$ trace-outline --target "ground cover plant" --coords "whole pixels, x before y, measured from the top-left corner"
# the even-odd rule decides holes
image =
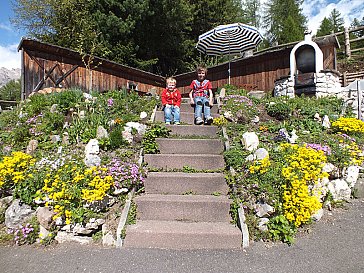
[[[364,155],[363,150],[364,122],[354,118],[352,113],[344,111],[343,101],[334,97],[328,97],[316,99],[303,96],[289,99],[285,97],[267,97],[260,99],[247,96],[247,91],[228,86],[221,110],[221,117],[214,123],[219,126],[225,126],[231,148],[224,153],[225,160],[230,169],[227,175],[227,179],[231,189],[231,197],[234,201],[231,207],[231,213],[234,221],[238,221],[237,209],[241,205],[244,209],[251,237],[257,240],[279,240],[291,244],[297,231],[303,226],[311,223],[318,212],[330,202],[338,201],[339,197],[335,196],[333,201],[333,183],[345,183],[350,192],[353,186],[348,178],[348,169],[362,166]],[[244,136],[246,132],[255,133],[260,142],[254,150],[248,150]],[[326,114],[331,123],[331,128],[323,126],[322,120]],[[263,157],[254,152],[260,148],[264,148],[266,152]]]
[[[46,95],[37,94],[30,97],[13,110],[0,113],[0,125],[3,129],[0,135],[0,198],[11,196],[20,201],[20,205],[27,205],[34,210],[40,207],[46,207],[51,211],[52,217],[47,236],[40,235],[37,218],[27,219],[16,228],[4,229],[5,209],[1,209],[0,225],[1,241],[11,240],[17,244],[33,243],[37,241],[47,245],[59,230],[66,225],[85,225],[94,223],[94,218],[115,219],[107,214],[112,206],[122,207],[126,194],[133,189],[138,190],[143,187],[146,171],[138,162],[143,134],[147,131],[146,121],[141,122],[140,112],[145,112],[149,117],[157,102],[154,97],[140,97],[134,93],[128,93],[124,90],[111,91],[103,93],[84,93],[80,90],[74,89]],[[99,164],[88,164],[85,158],[85,148],[91,141],[97,139]]]

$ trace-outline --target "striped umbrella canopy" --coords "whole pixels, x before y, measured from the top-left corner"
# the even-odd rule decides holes
[[[262,36],[259,32],[255,27],[246,25],[241,23],[233,23],[235,24],[220,25],[213,29],[199,36],[198,42],[196,46],[197,50],[208,55],[217,56],[229,55],[233,55],[240,54],[246,51],[256,48],[259,43],[263,40]],[[230,60],[229,62],[229,84],[230,82]]]

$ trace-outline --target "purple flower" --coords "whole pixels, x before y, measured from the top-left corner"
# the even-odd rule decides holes
[[[112,100],[114,99],[110,98],[107,100],[107,103],[108,107],[114,106],[113,105],[114,101]]]

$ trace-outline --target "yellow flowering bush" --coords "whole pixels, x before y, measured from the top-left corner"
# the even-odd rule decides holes
[[[112,188],[114,181],[112,177],[108,175],[106,168],[97,167],[93,167],[85,169],[79,166],[71,166],[70,164],[66,164],[54,172],[47,173],[44,181],[44,185],[42,189],[37,191],[37,197],[35,201],[44,201],[46,206],[52,206],[55,213],[53,219],[61,218],[64,219],[66,224],[77,221],[78,216],[78,212],[86,203],[90,203],[102,200]]]
[[[322,207],[322,206],[318,198],[312,192],[311,188],[321,179],[329,175],[321,170],[327,160],[323,151],[313,149],[309,147],[289,144],[282,144],[280,147],[283,152],[287,153],[286,160],[288,164],[286,167],[282,168],[282,175],[287,181],[286,185],[283,185],[283,212],[286,219],[297,227],[298,227],[307,222],[316,211]]]
[[[31,156],[22,152],[18,152],[14,152],[9,156],[5,156],[0,163],[0,190],[5,191],[14,187],[15,185],[24,181],[29,177],[33,176],[27,172],[29,168],[35,164],[35,159]]]
[[[350,118],[340,117],[340,118],[332,123],[332,128],[336,131],[338,131],[348,133],[364,133],[364,122],[358,119],[354,118]]]
[[[227,124],[228,122],[224,116],[220,115],[219,117],[213,119],[213,125],[221,127]]]
[[[264,158],[265,159],[255,161],[249,168],[249,171],[251,174],[258,173],[262,174],[268,171],[268,169],[271,164],[268,156]]]

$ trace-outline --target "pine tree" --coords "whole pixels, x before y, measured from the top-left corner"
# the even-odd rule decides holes
[[[327,18],[325,16],[323,20],[322,20],[320,25],[317,31],[316,36],[318,37],[328,35],[332,33],[333,31],[333,27],[332,22]]]
[[[304,36],[304,32],[307,19],[302,13],[302,9],[301,7],[303,0],[269,0],[265,7],[263,22],[266,27],[267,31],[267,37],[270,44],[282,44],[302,40]]]
[[[340,12],[338,10],[334,9],[333,9],[328,19],[329,19],[332,25],[332,26],[334,33],[336,33],[344,30],[344,20],[341,16]]]

